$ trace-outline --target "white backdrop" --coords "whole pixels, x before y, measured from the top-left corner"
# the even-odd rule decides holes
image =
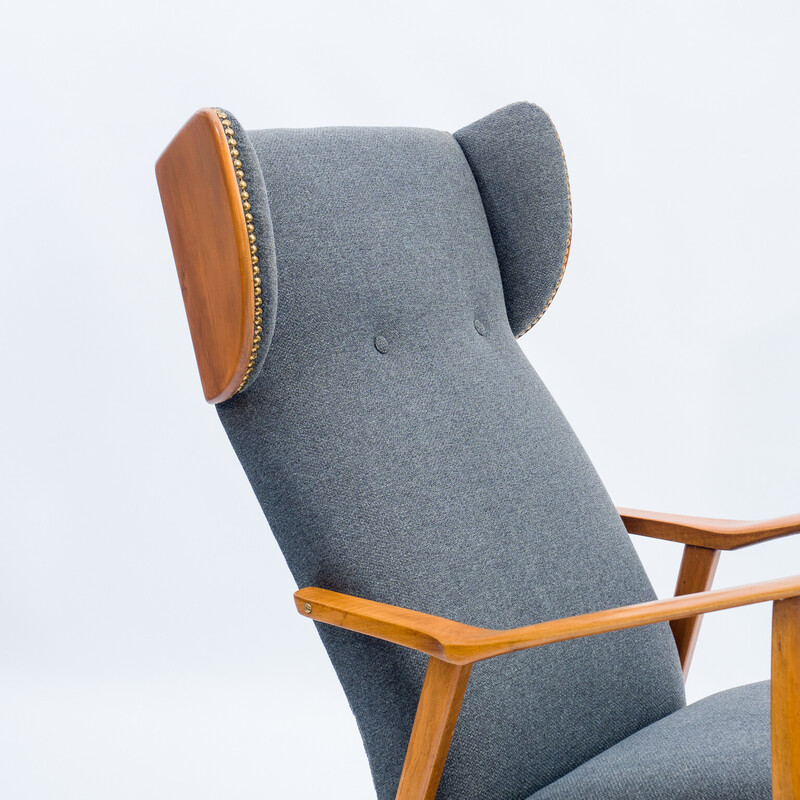
[[[701,515],[758,518],[800,511],[798,264],[798,6],[790,2],[556,3],[277,3],[143,2],[129,5],[82,1],[19,4],[4,15],[0,51],[6,111],[2,140],[0,343],[3,364],[0,552],[0,796],[14,800],[140,798],[371,798],[373,793],[357,730],[315,633],[292,609],[292,581],[218,421],[203,401],[153,172],[155,158],[184,120],[201,105],[224,104],[248,127],[343,124],[414,125],[454,130],[509,102],[527,98],[547,108],[559,128],[570,168],[575,215],[574,242],[565,281],[552,307],[522,345],[568,415],[618,504]],[[769,606],[707,616],[687,690],[691,699],[769,675]],[[718,587],[800,572],[799,537],[722,556]],[[660,596],[671,594],[681,552],[677,544],[636,542]]]

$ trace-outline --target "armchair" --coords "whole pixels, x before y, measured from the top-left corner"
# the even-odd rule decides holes
[[[516,342],[548,309],[561,282],[570,249],[572,217],[566,162],[550,117],[534,105],[518,102],[454,133],[406,128],[243,129],[233,115],[220,109],[201,109],[176,136],[156,163],[157,177],[205,397],[213,403],[299,587],[295,600],[299,613],[316,622],[362,733],[379,800],[541,800],[800,799],[800,576],[709,592],[720,551],[800,531],[800,516],[757,525],[616,510],[579,441]],[[683,687],[702,613],[768,600],[773,603],[772,682],[729,690],[687,707]],[[686,547],[675,597],[657,601],[627,532],[679,541]]]

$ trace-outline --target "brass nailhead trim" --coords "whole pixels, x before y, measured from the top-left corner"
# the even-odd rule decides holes
[[[242,379],[234,394],[240,392],[246,385],[252,374],[259,350],[263,325],[263,302],[261,298],[262,293],[257,242],[249,200],[250,196],[247,190],[247,183],[233,128],[227,114],[219,109],[214,109],[223,126],[237,181],[247,228],[253,279],[254,295],[254,327],[253,340],[246,370]]]
[[[572,234],[573,220],[571,194],[566,158],[558,132],[549,116],[544,112],[553,127],[561,152],[564,167],[568,198],[568,229],[565,247],[565,253],[559,277],[555,286],[547,302],[542,310],[536,318],[522,331],[516,335],[517,339],[526,334],[541,318],[547,310],[552,302],[560,286],[564,276],[566,268],[570,250]]]

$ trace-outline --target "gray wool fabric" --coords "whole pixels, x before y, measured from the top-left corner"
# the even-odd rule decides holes
[[[651,599],[655,596],[613,505],[578,440],[516,342],[509,320],[495,245],[480,190],[462,148],[450,133],[393,127],[249,131],[268,191],[275,241],[279,292],[275,330],[262,372],[249,389],[218,406],[219,415],[298,584],[323,587],[487,627],[506,628]],[[474,668],[437,798],[465,800],[523,800],[594,756],[685,705],[681,672],[669,626],[658,625],[544,647],[480,663]],[[394,798],[428,659],[417,652],[321,624],[319,630],[362,733],[379,800]]]
[[[535,324],[550,304],[560,284],[566,266],[571,238],[572,218],[567,168],[559,136],[548,115],[539,107],[529,103],[517,103],[508,106],[456,132],[454,136],[463,150],[474,175],[482,199],[498,259],[510,326],[516,336],[521,336]]]
[[[634,734],[535,794],[530,800],[683,800],[768,800],[772,799],[770,733],[770,683],[766,681],[721,692],[688,706]]]

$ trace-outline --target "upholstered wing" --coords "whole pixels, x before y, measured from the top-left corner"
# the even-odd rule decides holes
[[[540,108],[529,103],[517,103],[506,107],[456,132],[454,137],[461,147],[476,180],[490,228],[499,265],[509,323],[517,338],[532,328],[548,308],[560,285],[568,260],[572,230],[572,210],[566,162],[558,134],[548,115]]]
[[[653,592],[613,505],[571,428],[514,339],[542,313],[559,282],[569,246],[569,198],[562,152],[548,118],[534,106],[519,103],[453,135],[429,129],[345,128],[243,131],[232,117],[244,174],[263,180],[264,200],[253,206],[259,242],[274,258],[277,297],[274,330],[243,390],[219,405],[217,410],[296,580],[489,628],[505,628],[652,599]],[[665,624],[537,648],[475,665],[437,798],[522,800],[622,739],[684,705],[683,685],[674,643]],[[319,630],[361,729],[380,800],[394,798],[427,661],[417,652],[322,625]]]

